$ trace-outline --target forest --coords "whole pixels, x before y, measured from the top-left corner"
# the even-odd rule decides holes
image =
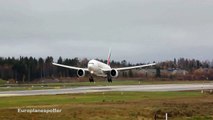
[[[77,77],[76,71],[74,70],[58,67],[52,65],[52,62],[55,61],[53,57],[49,56],[45,58],[25,57],[20,56],[19,58],[11,57],[0,57],[0,79],[5,80],[13,80],[23,82],[29,82],[44,79],[51,79],[69,77]],[[189,76],[188,79],[204,79],[208,78],[209,79],[213,79],[213,62],[207,61],[203,61],[192,59],[180,58],[178,59],[174,58],[174,60],[170,60],[161,62],[159,62],[157,66],[153,67],[152,68],[152,69],[156,69],[156,73],[155,77],[168,78],[166,77],[171,78],[171,75],[164,75],[166,74],[159,75],[161,70],[186,70],[188,73],[188,75],[195,76],[197,75],[202,76],[198,78]],[[60,57],[56,60],[58,64],[62,64],[81,67],[87,67],[87,62],[90,60],[86,59],[88,58],[80,59],[76,57],[71,59],[69,58],[64,58]],[[144,64],[144,63],[131,64],[125,60],[119,61],[121,62],[112,60],[110,65],[112,66],[110,67],[122,67],[135,65]],[[139,76],[135,76],[131,74],[132,75],[120,75],[123,77],[141,77]],[[99,60],[101,61],[106,63],[106,60]],[[196,72],[201,69],[202,69],[201,72]],[[172,76],[173,79],[176,76]]]

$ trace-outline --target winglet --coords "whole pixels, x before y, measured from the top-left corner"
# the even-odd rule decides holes
[[[110,47],[109,52],[107,62],[108,65],[110,65],[110,61],[111,53],[111,49]]]

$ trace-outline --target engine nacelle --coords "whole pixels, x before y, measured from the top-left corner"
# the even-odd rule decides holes
[[[110,72],[110,76],[114,78],[117,77],[118,77],[118,71],[114,69],[113,68]]]
[[[84,77],[85,75],[85,71],[83,69],[79,69],[78,71],[77,69],[77,73],[78,77]]]

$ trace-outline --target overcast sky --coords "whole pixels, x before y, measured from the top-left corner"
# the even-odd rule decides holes
[[[50,55],[57,59],[59,56],[71,58],[77,57],[82,58],[86,57],[90,59],[94,58],[107,59],[108,49],[112,49],[112,59],[119,61],[124,59],[132,63],[141,62],[150,62],[155,61],[170,60],[181,57],[192,58],[203,60],[213,60],[213,42],[213,0],[0,0],[0,56],[6,57],[11,56],[17,57],[22,56],[45,57]]]

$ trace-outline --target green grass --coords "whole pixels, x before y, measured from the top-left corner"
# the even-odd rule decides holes
[[[202,94],[197,91],[185,91],[183,92],[110,92],[98,93],[76,94],[55,95],[37,96],[6,97],[1,97],[0,102],[0,119],[7,120],[14,119],[18,120],[27,119],[37,119],[42,120],[51,119],[55,120],[59,119],[68,120],[86,120],[95,120],[93,119],[102,120],[128,120],[153,119],[154,114],[157,113],[157,119],[165,119],[164,115],[166,111],[169,115],[169,119],[180,120],[199,120],[206,119],[208,120],[213,119],[213,103],[213,95],[207,94]],[[42,113],[18,113],[17,110],[19,108],[41,108],[45,109],[52,108],[62,109],[62,113],[48,113],[50,114]]]
[[[194,97],[202,96],[204,95],[198,92],[105,92],[103,93],[95,93],[79,94],[75,94],[57,95],[37,96],[29,96],[9,97],[1,97],[0,102],[0,108],[5,107],[13,107],[31,105],[37,105],[54,104],[81,103],[93,103],[112,102],[117,102],[136,101],[140,100],[159,99],[175,98]]]
[[[1,79],[0,80],[0,85],[6,84],[6,81]]]
[[[188,119],[189,120],[212,120],[212,117],[206,116],[197,116],[193,117]]]

